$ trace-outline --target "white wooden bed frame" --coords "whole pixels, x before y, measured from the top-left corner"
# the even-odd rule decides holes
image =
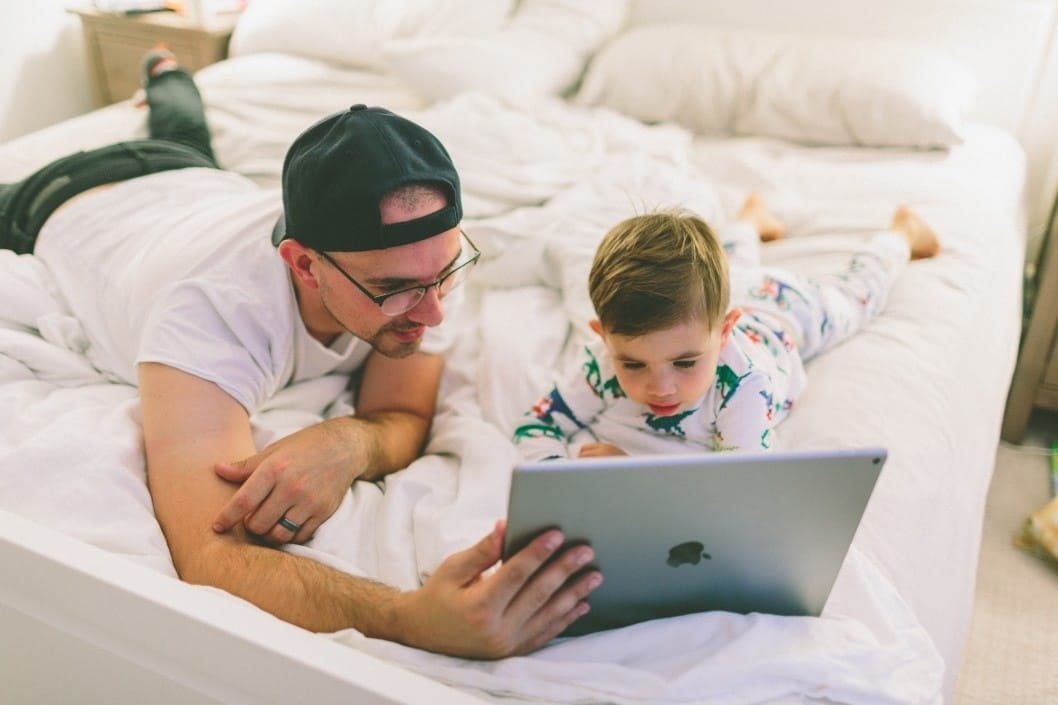
[[[231,600],[177,581],[0,510],[0,701],[7,703],[105,702],[198,703],[424,703],[476,703],[482,700],[282,622],[254,608],[233,609]],[[1056,0],[802,0],[792,3],[779,0],[635,0],[631,22],[639,24],[678,19],[698,20],[716,25],[815,34],[879,37],[926,43],[949,51],[977,73],[982,92],[973,119],[1003,126],[1018,137],[1030,157],[1029,236],[1041,232],[1058,167],[1054,158],[1058,128],[1058,43],[1056,39]]]

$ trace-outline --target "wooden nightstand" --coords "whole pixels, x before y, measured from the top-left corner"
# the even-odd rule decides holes
[[[141,61],[144,54],[159,43],[165,43],[176,56],[181,65],[192,72],[226,57],[228,43],[238,17],[237,13],[228,13],[211,18],[205,24],[193,21],[171,12],[162,12],[127,16],[102,12],[87,7],[76,7],[68,10],[80,16],[97,105],[101,106],[130,98],[141,85]]]
[[[1052,212],[1045,243],[1039,258],[1038,285],[1028,325],[1021,345],[1016,368],[1008,397],[1001,435],[1004,440],[1019,444],[1023,438],[1033,407],[1058,410],[1058,198],[1056,204]]]

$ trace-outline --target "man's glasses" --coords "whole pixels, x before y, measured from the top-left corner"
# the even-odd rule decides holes
[[[416,286],[380,295],[373,294],[351,276],[327,253],[321,251],[317,252],[362,292],[381,308],[382,313],[388,316],[398,316],[414,308],[425,296],[428,290],[433,287],[437,288],[439,298],[443,298],[455,288],[465,281],[472,267],[479,260],[481,253],[464,231],[460,230],[461,236],[469,244],[473,254],[463,262],[455,264],[448,272],[430,284]],[[461,253],[465,253],[465,248]]]

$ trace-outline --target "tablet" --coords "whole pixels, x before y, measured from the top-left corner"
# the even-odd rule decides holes
[[[516,465],[510,491],[504,557],[509,557],[546,529],[561,528],[568,543],[588,543],[596,554],[592,565],[603,573],[604,583],[587,599],[592,609],[562,634],[572,636],[658,618],[712,610],[787,615],[819,615],[829,595],[887,457],[884,448],[620,457],[552,460]]]

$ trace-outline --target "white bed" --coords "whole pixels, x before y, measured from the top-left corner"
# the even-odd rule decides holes
[[[797,10],[767,3],[681,2],[497,3],[459,38],[447,26],[468,3],[420,1],[419,7],[447,6],[444,20],[427,12],[369,35],[352,4],[309,2],[282,35],[268,29],[282,13],[257,0],[228,60],[199,73],[220,162],[274,188],[286,144],[314,119],[353,102],[381,103],[433,128],[450,149],[463,179],[467,229],[485,254],[457,322],[464,332],[450,358],[428,455],[379,486],[360,482],[310,545],[290,550],[409,589],[451,552],[482,535],[504,513],[509,469],[516,457],[508,432],[587,331],[583,279],[592,245],[616,219],[654,205],[688,204],[714,219],[726,217],[748,189],[761,191],[791,226],[790,238],[766,248],[766,260],[806,272],[821,268],[907,202],[936,227],[946,247],[939,259],[913,264],[894,290],[887,311],[864,332],[809,365],[809,390],[778,433],[784,448],[886,445],[891,455],[822,619],[704,614],[558,643],[530,657],[472,664],[345,632],[313,636],[218,590],[178,582],[145,489],[134,389],[110,383],[86,362],[83,339],[36,258],[0,252],[0,378],[0,673],[5,702],[180,702],[328,702],[940,703],[951,694],[969,624],[984,503],[1020,328],[1021,276],[1033,185],[1026,178],[1043,167],[1025,157],[1035,132],[1028,114],[1054,11],[1049,2],[797,3]],[[930,150],[891,146],[807,146],[766,135],[720,136],[671,122],[649,126],[597,103],[617,103],[625,84],[559,98],[588,62],[636,30],[675,18],[731,29],[903,40],[946,50],[967,66],[981,89],[956,147]],[[0,181],[8,181],[67,151],[141,134],[144,114],[123,103],[0,146]],[[254,419],[258,444],[347,407],[341,378],[291,388]],[[405,36],[414,20],[442,39]],[[641,94],[672,95],[669,84],[640,87]],[[551,38],[518,55],[544,29]],[[350,64],[384,56],[386,67]]]

